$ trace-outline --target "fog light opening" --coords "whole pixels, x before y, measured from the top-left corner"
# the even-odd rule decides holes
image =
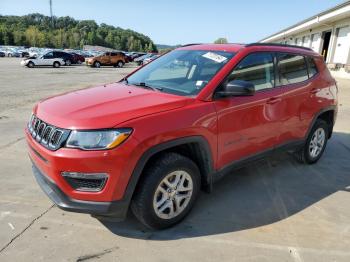
[[[62,172],[61,175],[72,188],[77,191],[92,192],[97,192],[101,191],[104,187],[108,179],[108,174],[106,173],[90,173],[70,172]]]

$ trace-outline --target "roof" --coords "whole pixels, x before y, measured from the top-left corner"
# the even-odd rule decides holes
[[[240,44],[190,44],[179,47],[178,49],[183,50],[200,50],[217,51],[236,52],[237,52],[245,46],[246,45]]]
[[[349,17],[350,13],[350,1],[346,1],[344,2],[324,11],[304,20],[301,21],[291,26],[277,32],[259,41],[260,42],[264,42],[271,41],[274,39],[279,39],[288,35],[302,31],[307,29],[315,25],[321,25],[327,22],[332,21],[335,17],[341,19],[347,17]]]
[[[273,43],[262,43],[240,44],[233,44],[227,43],[229,44],[190,44],[179,47],[177,50],[194,50],[217,51],[221,51],[232,52],[236,53],[244,48],[252,48],[256,51],[264,51],[289,52],[287,51],[306,54],[308,55],[319,56],[319,54],[315,53],[312,49],[305,47],[298,46],[294,45],[279,44]]]

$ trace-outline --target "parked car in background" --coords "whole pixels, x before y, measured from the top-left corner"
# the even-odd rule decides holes
[[[135,59],[134,58],[134,62],[135,62],[139,65],[143,65],[144,60],[147,59],[151,58],[155,56],[157,56],[157,54],[153,53],[146,53],[148,54],[139,57]]]
[[[145,58],[142,62],[143,66],[144,65],[154,60],[160,56],[161,55],[155,55],[151,56],[147,58]]]
[[[20,57],[21,55],[17,50],[8,48],[9,49],[4,49],[3,51],[5,54],[5,56],[10,57]]]
[[[123,52],[125,56],[125,61],[126,63],[133,62],[133,58],[131,54],[126,52]]]
[[[78,50],[74,50],[73,52],[82,56],[85,58],[89,57],[93,57],[93,56],[90,52],[86,51]]]
[[[64,62],[65,65],[69,66],[74,63],[75,59],[74,61],[74,56],[71,54],[63,51],[59,51],[55,50],[51,52],[53,52],[53,58],[61,58]]]
[[[69,53],[73,56],[73,60],[72,63],[75,64],[83,64],[81,63],[85,62],[85,57],[80,54],[79,54],[75,52],[71,52]]]
[[[1,51],[0,52],[0,57],[5,57],[6,56],[5,52]]]
[[[25,57],[29,57],[30,55],[28,54],[30,53],[24,50],[20,50],[19,53],[20,53],[20,57],[24,58]]]
[[[108,66],[123,67],[126,62],[126,57],[123,52],[104,52],[103,54],[90,58],[86,59],[86,64],[89,66],[98,68],[102,66]]]
[[[22,60],[21,63],[22,66],[26,66],[30,68],[32,68],[36,66],[51,66],[57,68],[65,64],[65,61],[61,58],[55,57],[53,51],[50,51],[45,54],[38,57],[30,57]]]
[[[133,59],[133,60],[144,55],[146,55],[146,53],[142,52],[132,52],[131,55]]]

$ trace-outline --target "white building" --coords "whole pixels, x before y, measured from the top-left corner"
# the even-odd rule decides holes
[[[276,43],[296,45],[308,47],[324,56],[324,58],[328,65],[334,75],[342,77],[350,77],[350,1],[345,2],[296,24],[261,40],[262,43]]]

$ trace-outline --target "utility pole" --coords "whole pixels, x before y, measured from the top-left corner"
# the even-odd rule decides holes
[[[53,18],[52,5],[52,0],[49,0],[50,8],[50,9],[51,23],[53,27]]]

